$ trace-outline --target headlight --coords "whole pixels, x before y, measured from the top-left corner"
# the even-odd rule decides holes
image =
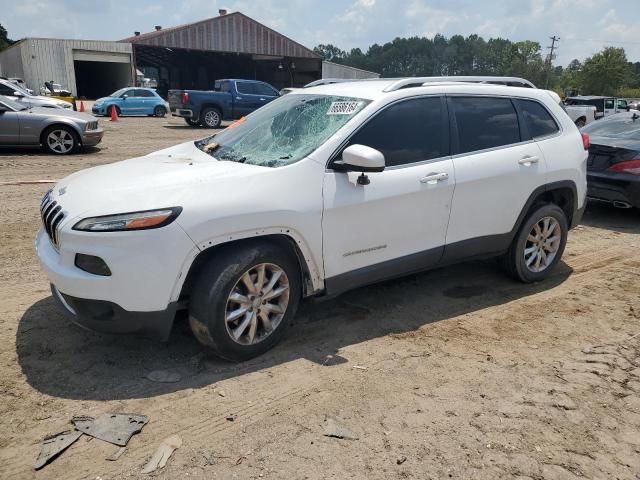
[[[124,231],[150,229],[159,228],[167,225],[174,221],[182,211],[182,207],[171,207],[169,208],[112,215],[93,217],[87,218],[80,221],[73,226],[73,230],[93,232]]]

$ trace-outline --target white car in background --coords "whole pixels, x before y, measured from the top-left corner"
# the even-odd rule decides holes
[[[37,254],[51,282],[53,295],[76,322],[94,330],[114,332],[148,331],[167,339],[177,310],[188,309],[191,328],[197,339],[225,359],[240,361],[262,354],[281,339],[302,297],[331,296],[364,285],[472,258],[499,256],[508,272],[523,283],[544,280],[561,258],[570,228],[578,223],[585,208],[587,141],[562,109],[557,94],[539,89],[410,79],[338,83],[294,91],[270,103],[216,135],[129,160],[80,171],[60,181],[41,201],[42,226],[36,241]]]
[[[73,105],[69,102],[43,96],[37,96],[30,93],[22,87],[8,80],[0,79],[0,95],[4,96],[19,102],[29,107],[61,108],[68,109],[73,109]]]
[[[591,105],[564,105],[564,109],[575,124],[578,128],[582,128],[586,125],[591,123],[597,119],[597,110],[595,106]]]

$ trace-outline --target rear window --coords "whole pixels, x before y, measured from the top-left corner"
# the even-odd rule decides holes
[[[640,117],[637,113],[629,114],[625,112],[588,124],[582,131],[592,136],[597,136],[613,138],[620,138],[631,139],[640,141]]]
[[[458,148],[456,153],[463,153],[476,151],[513,144],[521,141],[518,118],[516,111],[510,99],[504,98],[478,97],[451,97],[450,102],[457,126],[458,134]]]
[[[537,102],[529,100],[516,100],[522,113],[530,135],[535,139],[555,134],[559,131],[559,127],[551,115],[542,105]]]

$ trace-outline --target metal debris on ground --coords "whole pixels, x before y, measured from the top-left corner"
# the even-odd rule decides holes
[[[106,413],[96,418],[90,417],[74,417],[72,420],[77,429],[86,434],[119,446],[126,446],[132,435],[141,431],[148,421],[148,417],[143,415],[131,414],[118,414]]]
[[[82,436],[82,432],[76,431],[68,431],[46,437],[42,442],[41,451],[33,467],[37,470],[43,467],[55,458],[66,449],[70,446]]]
[[[180,437],[176,435],[172,435],[164,440],[160,445],[152,457],[142,471],[143,474],[148,474],[154,472],[156,469],[164,467],[174,451],[182,446],[182,441]]]
[[[181,381],[181,375],[178,373],[165,370],[157,370],[149,373],[144,376],[149,380],[160,383],[173,383]]]
[[[116,461],[123,455],[126,450],[126,447],[119,447],[113,454],[106,458],[106,460],[111,461]]]
[[[396,461],[397,465],[400,465],[406,462],[407,458],[407,457],[403,455],[404,456],[400,456]]]
[[[329,437],[341,439],[352,440],[358,440],[358,437],[346,427],[340,423],[335,419],[331,417],[326,417],[324,425],[324,431],[323,435]]]
[[[233,422],[237,417],[237,415],[235,414],[230,414],[230,415],[226,417],[226,420]]]

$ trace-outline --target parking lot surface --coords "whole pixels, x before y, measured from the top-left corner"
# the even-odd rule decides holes
[[[229,478],[320,479],[329,478],[504,479],[640,479],[640,213],[591,204],[581,225],[570,233],[563,261],[549,280],[533,285],[518,284],[505,277],[494,261],[467,263],[361,289],[331,300],[304,304],[284,342],[266,355],[242,364],[228,364],[204,353],[184,322],[178,322],[167,345],[131,336],[111,336],[84,331],[69,322],[56,308],[34,252],[34,240],[39,224],[38,205],[49,184],[18,183],[61,178],[80,169],[129,158],[210,134],[209,130],[188,128],[180,119],[123,118],[117,123],[100,120],[106,131],[99,147],[61,158],[34,151],[0,151],[0,182],[16,183],[0,185],[0,299],[0,478],[141,478],[141,470],[162,440],[176,433],[184,442],[157,478]],[[84,436],[49,466],[35,473],[32,468],[43,437],[69,429],[73,415],[97,416],[104,412],[140,413],[151,419],[116,462],[106,460],[117,448]],[[352,440],[325,436],[328,418],[350,430]],[[158,384],[146,377],[157,370],[167,370],[179,381]]]

